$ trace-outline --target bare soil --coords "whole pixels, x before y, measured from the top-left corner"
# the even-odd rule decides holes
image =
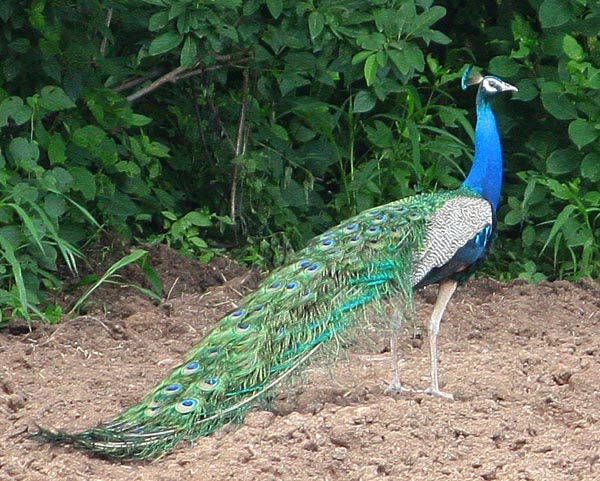
[[[390,356],[385,333],[366,329],[371,340],[353,347],[329,369],[316,363],[282,394],[271,410],[256,410],[237,428],[225,428],[190,445],[180,444],[171,454],[156,463],[120,463],[94,458],[71,449],[38,445],[26,436],[38,424],[78,431],[112,416],[134,403],[176,364],[197,339],[257,283],[258,276],[221,259],[206,267],[175,256],[166,248],[154,250],[152,261],[171,293],[168,301],[156,306],[130,289],[109,288],[97,293],[86,315],[24,333],[18,328],[0,331],[0,480],[175,480],[428,480],[520,480],[551,481],[600,480],[600,285],[590,280],[575,284],[556,282],[532,286],[517,282],[501,284],[489,279],[472,280],[458,291],[445,314],[440,341],[442,388],[455,394],[455,402],[425,396],[405,397],[384,394],[390,371]],[[405,339],[401,366],[404,384],[418,389],[428,386],[428,345],[408,333]],[[418,294],[420,321],[425,322],[436,292],[435,287]]]

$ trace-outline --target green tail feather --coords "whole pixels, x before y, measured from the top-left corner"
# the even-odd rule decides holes
[[[412,307],[412,260],[422,246],[428,217],[455,193],[416,196],[366,211],[314,239],[298,254],[294,262],[271,273],[255,291],[242,300],[239,308],[225,316],[174,371],[138,404],[128,409],[113,420],[77,434],[57,433],[41,428],[36,437],[53,443],[70,444],[102,456],[118,458],[145,459],[163,455],[181,440],[189,440],[209,434],[224,424],[241,421],[247,411],[296,371],[307,364],[324,345],[338,342],[357,321],[368,305],[378,305],[387,297],[400,296],[408,310]]]

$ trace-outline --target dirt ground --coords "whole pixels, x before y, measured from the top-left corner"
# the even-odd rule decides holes
[[[27,332],[17,327],[0,331],[0,480],[175,480],[428,480],[520,480],[551,481],[600,480],[600,285],[590,280],[575,284],[556,282],[533,286],[518,282],[502,284],[486,279],[473,280],[458,290],[446,313],[440,339],[442,388],[455,394],[455,402],[418,396],[413,398],[385,395],[390,359],[385,333],[372,331],[372,341],[353,347],[330,369],[315,364],[284,392],[270,411],[258,410],[249,414],[244,424],[236,428],[225,428],[190,445],[180,444],[170,455],[155,463],[118,463],[90,457],[69,448],[41,446],[26,436],[37,424],[77,431],[111,417],[134,402],[172,368],[211,325],[256,284],[257,275],[220,260],[206,267],[176,257],[166,249],[157,249],[152,260],[164,280],[170,299],[156,306],[130,289],[113,289],[96,294],[86,315]],[[403,347],[402,373],[405,385],[421,388],[428,386],[428,345],[407,334]],[[435,287],[418,294],[420,319],[425,321],[436,293]]]

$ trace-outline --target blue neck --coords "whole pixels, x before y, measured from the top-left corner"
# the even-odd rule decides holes
[[[477,121],[475,131],[475,151],[473,165],[463,185],[480,194],[491,203],[495,211],[497,210],[501,194],[503,171],[503,164],[500,140],[495,118],[488,100],[478,96],[477,103]]]

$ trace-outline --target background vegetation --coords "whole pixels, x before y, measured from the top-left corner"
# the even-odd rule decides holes
[[[471,0],[146,0],[114,1],[3,0],[0,4],[0,297],[4,316],[57,317],[56,307],[44,301],[44,293],[59,290],[67,275],[76,275],[80,249],[103,229],[137,242],[162,241],[188,255],[206,259],[227,248],[239,259],[264,265],[281,262],[287,252],[328,227],[367,207],[414,193],[458,186],[470,164],[474,92],[460,92],[458,79],[465,63],[473,63],[519,86],[519,93],[496,104],[507,159],[505,194],[500,212],[500,239],[485,272],[501,279],[576,278],[600,275],[600,142],[600,63],[597,34],[600,29],[600,4],[592,0],[475,1]]]

